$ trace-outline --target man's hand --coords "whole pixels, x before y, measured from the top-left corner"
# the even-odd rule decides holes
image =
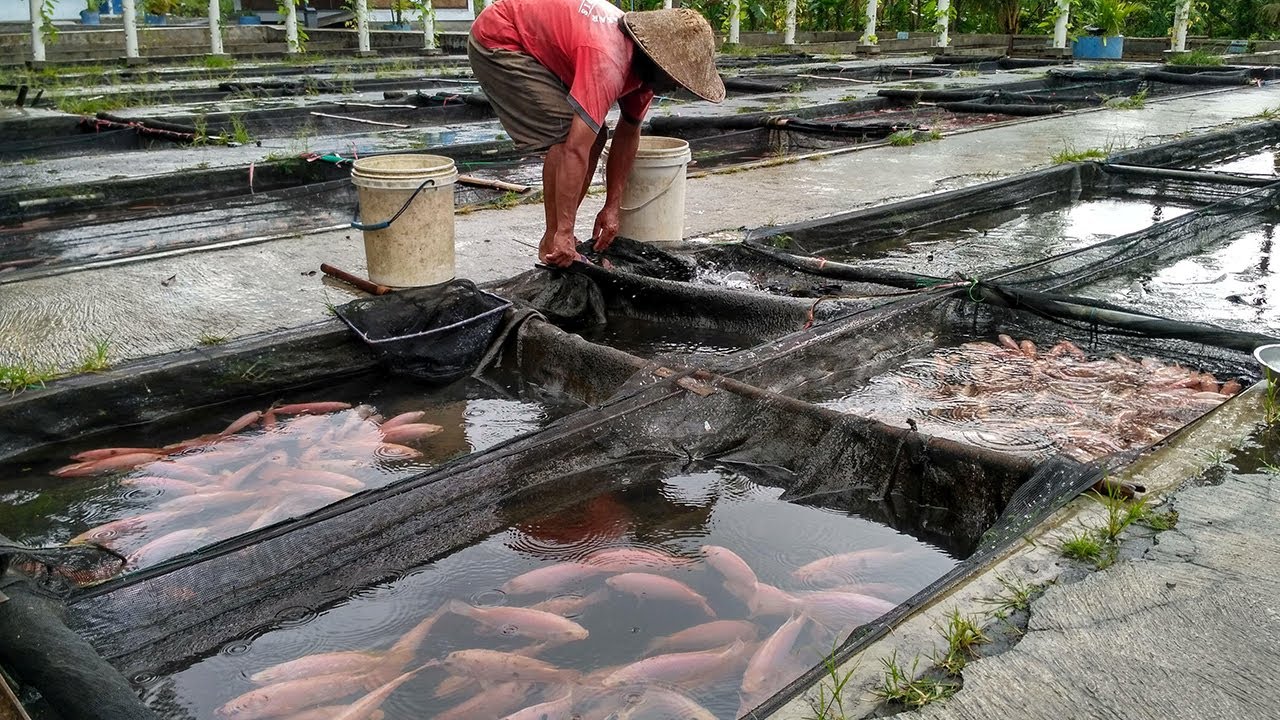
[[[557,232],[552,239],[551,247],[545,254],[545,260],[547,264],[560,267],[569,267],[578,256],[577,247],[577,241],[571,230],[564,232]]]
[[[606,251],[617,235],[619,227],[619,212],[617,207],[607,203],[597,215],[593,231],[594,251],[599,252]]]

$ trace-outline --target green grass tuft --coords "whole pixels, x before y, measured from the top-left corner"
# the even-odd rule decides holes
[[[991,613],[997,617],[1005,617],[1012,612],[1029,610],[1031,600],[1040,590],[1041,586],[1022,582],[1015,578],[997,575],[995,579],[1003,587],[1004,591],[998,595],[983,599],[983,603],[993,606]]]
[[[1223,58],[1219,55],[1202,49],[1197,49],[1184,53],[1172,55],[1168,60],[1168,64],[1173,65],[1198,66],[1220,66],[1224,64]]]
[[[1110,155],[1110,148],[1089,148],[1081,150],[1077,150],[1071,146],[1067,146],[1062,150],[1054,154],[1051,159],[1055,164],[1059,164],[1088,161],[1089,160],[1104,160]]]
[[[58,377],[56,371],[48,367],[39,367],[32,363],[26,361],[9,364],[0,364],[0,391],[16,394],[25,390],[44,387],[45,383]]]
[[[1081,531],[1062,542],[1060,550],[1063,556],[1075,560],[1097,563],[1103,556],[1104,550],[1103,543],[1095,531],[1085,530]]]
[[[899,665],[895,654],[890,658],[881,659],[886,671],[881,686],[873,691],[876,695],[889,702],[901,704],[911,708],[918,708],[949,697],[959,689],[957,684],[924,677],[915,677],[919,662],[918,656],[913,662],[910,671]]]
[[[197,343],[201,346],[214,346],[226,343],[228,340],[227,336],[214,334],[206,332],[198,336]]]
[[[910,130],[902,130],[889,135],[887,139],[889,145],[897,147],[913,146],[918,142],[914,131]]]
[[[208,69],[225,69],[233,67],[236,64],[234,58],[228,55],[207,55],[201,61],[201,65]]]
[[[859,661],[855,661],[854,665],[849,670],[842,672],[835,658],[837,648],[833,647],[832,651],[824,657],[822,663],[826,677],[817,684],[817,698],[810,698],[809,703],[813,714],[805,720],[846,720],[846,713],[843,703],[845,689],[858,667]]]
[[[936,660],[937,665],[952,675],[958,675],[971,657],[976,657],[978,645],[989,643],[990,639],[981,629],[973,618],[962,616],[957,608],[953,610],[947,617],[946,625],[941,628],[941,633],[948,645],[945,654]]]
[[[109,353],[109,341],[105,340],[96,340],[91,348],[89,353],[77,368],[80,373],[90,373],[101,372],[110,368]]]
[[[1139,109],[1144,108],[1148,94],[1145,89],[1125,98],[1112,98],[1107,100],[1104,104],[1108,107],[1116,109]]]

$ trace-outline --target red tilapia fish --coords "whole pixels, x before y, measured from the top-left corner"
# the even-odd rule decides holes
[[[1221,380],[1208,373],[1150,357],[1135,359],[1119,354],[1093,360],[1077,345],[1065,339],[1046,349],[1029,340],[999,335],[996,342],[971,342],[937,351],[929,357],[907,362],[833,404],[843,410],[899,426],[905,414],[919,431],[992,449],[1041,457],[1061,451],[1083,462],[1154,443],[1240,392],[1242,385],[1238,379]]]
[[[444,429],[422,421],[426,411],[407,411],[384,422],[373,407],[334,401],[274,405],[242,414],[220,430],[160,447],[112,447],[81,451],[70,457],[73,463],[51,471],[54,476],[68,479],[102,477],[128,491],[131,499],[151,499],[153,510],[131,518],[123,518],[80,533],[71,542],[96,542],[128,555],[131,561],[125,569],[137,569],[228,537],[292,519],[367,489],[367,478],[381,463],[396,463],[422,456],[419,446]]]

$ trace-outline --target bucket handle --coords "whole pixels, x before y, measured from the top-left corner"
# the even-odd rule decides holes
[[[620,207],[620,212],[635,212],[643,209],[649,205],[667,192],[675,182],[685,171],[685,167],[682,164],[676,171],[661,190],[657,192],[647,200],[633,207]]]
[[[360,206],[357,200],[351,222],[351,227],[363,231],[373,231],[386,229],[407,210],[419,193],[429,186],[435,186],[435,178],[427,178],[413,192],[403,205],[387,220],[382,222],[366,224],[359,222]]]

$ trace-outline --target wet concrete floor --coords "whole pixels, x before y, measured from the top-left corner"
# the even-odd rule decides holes
[[[235,337],[304,324],[328,317],[330,304],[345,302],[352,294],[314,274],[323,261],[360,273],[365,269],[360,235],[344,227],[97,268],[0,285],[0,335],[9,339],[0,350],[0,362],[22,362],[66,368],[78,365],[95,341],[107,340],[113,362],[194,347],[202,336]],[[1269,86],[1152,102],[1140,110],[1104,110],[983,129],[909,147],[880,146],[850,153],[691,179],[687,190],[686,236],[741,237],[740,228],[800,221],[901,198],[970,185],[1051,163],[1050,155],[1065,148],[1120,148],[1163,141],[1182,133],[1201,131],[1244,120],[1280,104],[1280,87]],[[456,216],[458,275],[481,282],[511,276],[531,267],[543,225],[542,207],[526,205],[503,210],[487,210]],[[587,234],[603,196],[588,196],[579,216],[579,236]],[[771,203],[742,203],[742,197],[773,197]]]

